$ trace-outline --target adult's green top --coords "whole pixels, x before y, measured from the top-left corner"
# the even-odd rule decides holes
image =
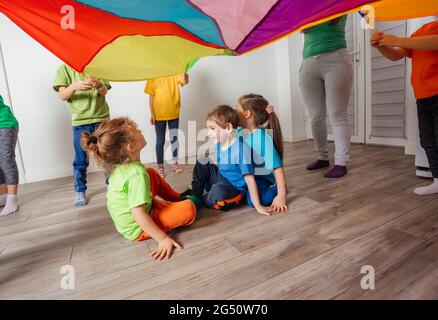
[[[304,43],[303,58],[311,57],[334,51],[343,48],[347,48],[347,44],[345,34],[345,30],[347,19],[347,15],[341,17],[340,21],[338,23],[334,24],[330,21],[323,23],[305,30],[304,33]]]

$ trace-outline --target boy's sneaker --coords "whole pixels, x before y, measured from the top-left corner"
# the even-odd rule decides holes
[[[233,198],[224,200],[216,203],[213,207],[213,209],[217,209],[222,211],[226,211],[234,207],[235,207],[239,206],[243,197],[242,193],[239,194],[239,195]]]
[[[85,196],[85,192],[76,192],[75,195],[74,205],[77,206],[83,206],[87,204],[88,203],[86,198]]]

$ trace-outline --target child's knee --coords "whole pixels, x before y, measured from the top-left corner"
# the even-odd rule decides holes
[[[182,207],[181,210],[183,212],[184,220],[186,221],[186,225],[189,225],[193,223],[196,218],[197,212],[197,208],[195,204],[191,201],[187,199],[181,202]]]
[[[236,192],[231,192],[230,188],[222,184],[214,184],[211,188],[210,192],[209,193],[209,197],[216,202],[219,201],[225,200],[225,199],[234,197],[236,194]]]
[[[235,190],[224,184],[218,184],[212,185],[212,187],[206,198],[206,206],[217,209],[221,209],[233,206],[239,205],[243,196],[241,192]]]
[[[187,199],[183,201],[186,207],[186,212],[187,212],[186,216],[191,220],[195,220],[196,216],[196,210],[197,212],[196,206],[193,202]]]

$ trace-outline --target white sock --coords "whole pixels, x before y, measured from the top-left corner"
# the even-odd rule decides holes
[[[0,207],[5,206],[7,199],[7,194],[4,194],[0,195]]]
[[[0,212],[0,216],[5,216],[13,213],[17,211],[18,209],[18,200],[17,195],[12,195],[8,194],[7,196],[7,200],[4,209]]]
[[[414,191],[417,195],[426,195],[437,194],[438,192],[438,178],[434,178],[434,182],[431,185],[423,187],[416,188]]]

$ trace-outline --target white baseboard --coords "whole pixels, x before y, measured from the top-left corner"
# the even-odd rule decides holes
[[[408,143],[407,145],[406,143],[405,150],[405,154],[408,155],[415,155],[416,153],[416,144],[412,143]]]
[[[198,150],[195,148],[191,148],[187,151],[186,151],[184,156],[179,158],[178,162],[181,164],[186,164],[188,158],[192,158],[196,157],[197,153]],[[152,164],[156,162],[156,157],[155,153],[150,153],[145,156],[142,157],[142,163],[147,164]],[[164,159],[165,163],[167,163],[171,161],[170,154],[165,153],[165,157]],[[180,152],[181,154],[181,149]]]
[[[300,136],[296,137],[293,137],[293,138],[289,140],[284,140],[287,142],[298,142],[305,141],[309,140],[307,136]]]
[[[28,171],[25,175],[20,177],[20,184],[36,182],[73,176],[73,166],[67,166],[65,167],[53,168],[41,170],[33,171]],[[155,163],[156,159],[155,154],[149,154],[142,158],[143,163],[148,164]],[[192,149],[188,151],[187,158],[191,158],[192,163],[195,158],[198,150]],[[88,168],[87,172],[91,173],[100,171],[102,170],[90,163],[90,167]],[[180,163],[185,163],[182,158]]]

